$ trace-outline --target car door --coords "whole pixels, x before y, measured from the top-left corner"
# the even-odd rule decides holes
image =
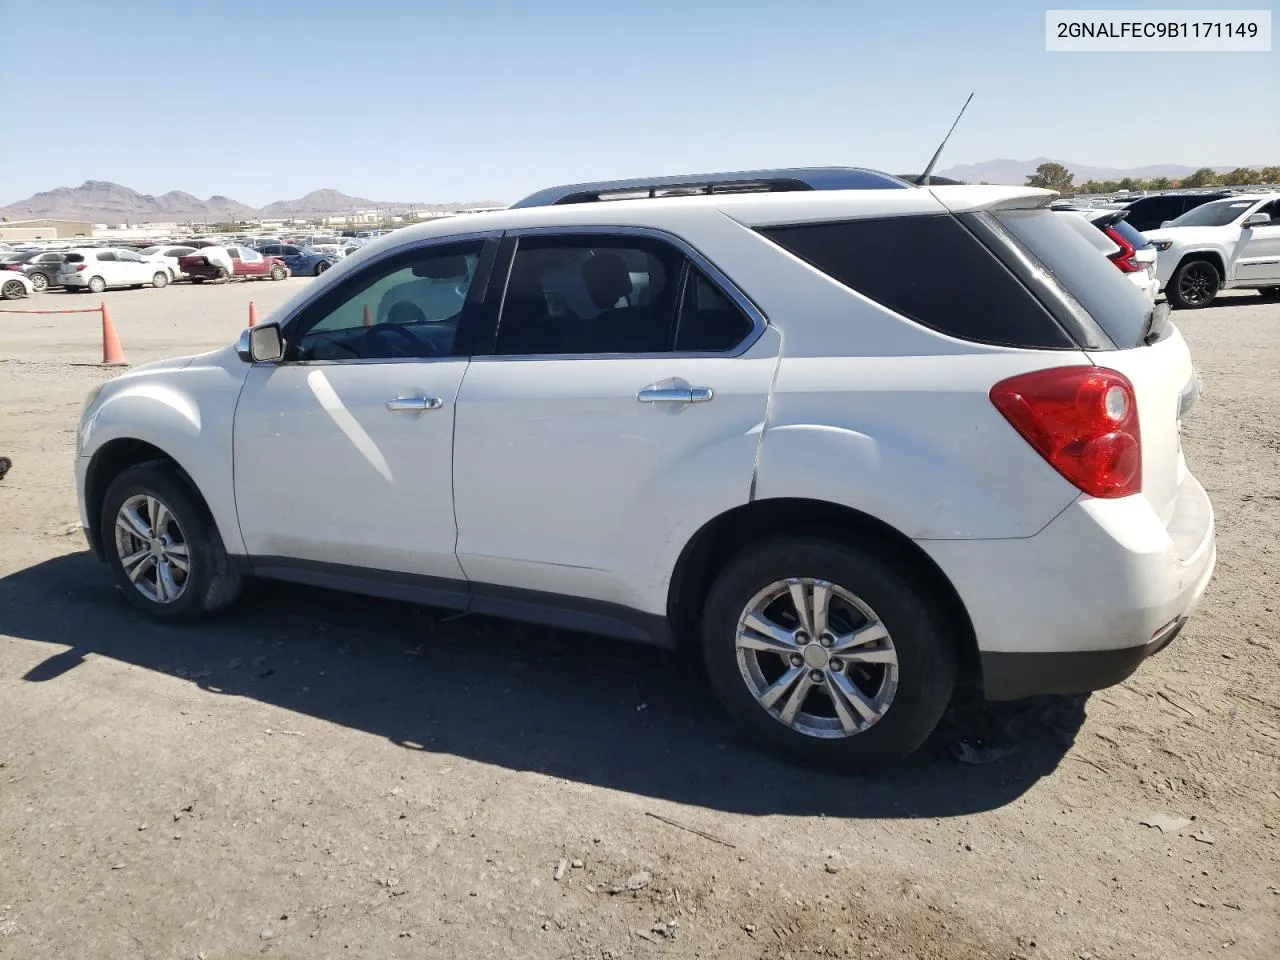
[[[1280,283],[1280,200],[1275,200],[1251,211],[1251,215],[1265,214],[1270,217],[1270,223],[1243,227],[1233,265],[1235,281],[1255,283],[1267,281]]]
[[[454,452],[455,494],[459,562],[469,579],[480,611],[485,597],[526,590],[602,601],[662,615],[665,611],[666,574],[658,567],[708,519],[748,500],[756,450],[778,356],[778,336],[728,281],[690,249],[664,234],[610,230],[603,233],[536,231],[507,240],[494,276],[509,276],[492,347],[474,356],[459,397]]]
[[[455,556],[452,459],[455,402],[469,356],[469,325],[488,272],[498,240],[470,239],[404,248],[368,264],[302,307],[284,326],[287,349],[283,362],[255,364],[250,370],[236,410],[234,434],[235,492],[243,538],[255,564],[279,575],[303,569],[426,585],[446,580],[454,591],[463,574]]]
[[[116,254],[117,268],[120,275],[120,282],[127,285],[149,283],[156,270],[154,265],[148,263],[131,250],[118,250]]]

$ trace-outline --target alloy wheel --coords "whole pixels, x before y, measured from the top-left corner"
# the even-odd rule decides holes
[[[849,591],[829,581],[810,578],[791,578],[768,585],[750,600],[739,619],[735,643],[740,674],[758,703],[775,719],[799,733],[822,739],[846,738],[864,732],[881,719],[891,706],[898,687],[899,667],[897,651],[886,627],[869,605]]]
[[[1215,295],[1218,282],[1217,272],[1212,266],[1201,261],[1188,265],[1182,272],[1178,281],[1178,293],[1186,303],[1197,305],[1208,302]]]
[[[161,604],[171,603],[182,597],[190,577],[190,555],[186,539],[178,520],[167,505],[152,494],[137,494],[126,499],[118,511],[115,526],[115,545],[120,562],[126,575],[141,595],[150,601]]]

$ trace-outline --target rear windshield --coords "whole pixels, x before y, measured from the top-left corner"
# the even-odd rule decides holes
[[[1137,250],[1152,246],[1149,240],[1138,230],[1128,223],[1127,219],[1122,219],[1111,225],[1111,229]]]
[[[1078,218],[1064,217],[1038,209],[997,211],[994,218],[1052,277],[1058,286],[1083,307],[1119,349],[1139,344],[1145,335],[1152,308],[1146,297],[1101,255],[1080,228],[1096,231],[1095,227]]]
[[[1203,204],[1183,214],[1169,224],[1173,227],[1196,226],[1222,226],[1232,223],[1257,201],[1250,199],[1230,199]]]

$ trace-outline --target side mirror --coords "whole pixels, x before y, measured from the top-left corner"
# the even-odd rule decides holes
[[[279,325],[275,323],[264,323],[243,330],[236,344],[237,353],[243,361],[252,363],[261,362],[277,362],[283,358],[284,344]]]
[[[1260,212],[1249,215],[1244,222],[1244,228],[1250,228],[1256,226],[1262,226],[1269,225],[1271,220],[1270,216],[1265,213]]]

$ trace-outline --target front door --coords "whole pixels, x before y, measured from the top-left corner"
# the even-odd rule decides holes
[[[1270,222],[1242,229],[1234,264],[1234,279],[1238,281],[1268,281],[1280,284],[1280,199],[1264,205],[1253,213],[1262,213],[1270,216]]]
[[[521,237],[515,250],[491,356],[474,356],[459,397],[454,455],[459,560],[477,595],[514,588],[602,601],[664,614],[666,580],[657,560],[678,550],[703,522],[749,499],[756,450],[778,354],[777,335],[706,265],[696,268],[676,245],[655,237],[618,233]]]
[[[256,364],[250,372],[236,410],[234,442],[236,500],[242,534],[256,566],[279,570],[300,565],[322,566],[336,573],[462,580],[455,554],[452,460],[455,403],[468,360],[464,319],[484,240],[414,248],[366,265],[285,323],[286,352],[284,362]]]

